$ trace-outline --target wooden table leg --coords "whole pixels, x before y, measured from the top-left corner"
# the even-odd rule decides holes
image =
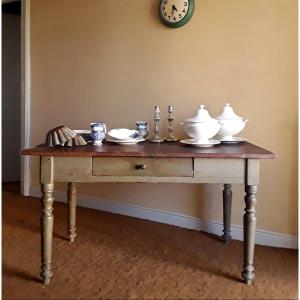
[[[52,271],[52,267],[51,263],[52,257],[52,247],[53,225],[53,204],[54,196],[53,198],[54,183],[44,183],[41,185],[42,197],[41,228],[41,258],[42,262],[41,269],[41,275],[45,284],[49,284],[51,278],[53,274]]]
[[[246,205],[244,217],[244,260],[243,271],[241,275],[247,284],[251,284],[254,279],[254,268],[253,264],[254,254],[255,236],[256,226],[256,209],[255,211],[256,198],[257,186],[253,185],[246,185],[245,188],[246,195],[245,196],[245,203]]]
[[[231,184],[224,184],[223,195],[223,224],[224,228],[223,229],[223,233],[222,237],[221,237],[225,244],[229,242],[231,239],[231,234],[230,236],[231,229],[230,231],[231,221],[231,216],[232,196],[232,188]]]
[[[76,235],[76,210],[77,194],[77,190],[76,183],[68,183],[68,231],[67,235],[68,239],[72,242],[74,242]]]

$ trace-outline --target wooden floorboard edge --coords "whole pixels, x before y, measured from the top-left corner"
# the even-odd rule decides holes
[[[78,203],[79,206],[107,212],[139,218],[167,224],[189,229],[207,232],[218,235],[222,235],[223,225],[221,222],[206,220],[173,212],[169,212],[152,209],[135,205],[122,203],[113,201],[96,198],[78,194]],[[298,237],[281,233],[272,232],[267,230],[257,229],[256,232],[256,244],[267,246],[294,249],[298,249]],[[231,234],[233,239],[243,241],[243,226],[233,224],[231,227]],[[55,201],[66,203],[67,197],[66,193],[59,191],[55,191],[54,194]],[[33,197],[40,197],[41,195],[40,189],[36,187],[30,187],[29,195]]]

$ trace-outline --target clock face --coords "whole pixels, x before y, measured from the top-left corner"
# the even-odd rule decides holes
[[[194,0],[161,0],[160,4],[160,8],[159,11],[162,22],[166,25],[170,27],[180,27],[184,25],[191,19],[194,9]]]

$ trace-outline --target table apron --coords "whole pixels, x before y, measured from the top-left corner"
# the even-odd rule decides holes
[[[58,182],[123,182],[160,183],[228,183],[239,184],[258,185],[259,181],[259,159],[208,158],[153,158],[115,157],[111,158],[107,157],[69,157],[41,156],[41,183]],[[145,164],[147,168],[139,170],[135,168],[135,162],[138,164]]]

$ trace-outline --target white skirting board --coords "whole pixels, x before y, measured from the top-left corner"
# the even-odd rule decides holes
[[[83,195],[78,195],[78,199],[77,202],[78,206],[129,216],[177,226],[189,229],[208,232],[213,234],[220,235],[222,234],[223,224],[220,222],[206,220],[177,213],[161,211],[134,205],[121,203],[113,201],[90,197]],[[277,247],[294,249],[298,249],[298,237],[264,230],[256,229],[256,244]],[[243,227],[239,225],[231,225],[231,235],[233,239],[239,240],[243,241]],[[55,191],[54,196],[55,201],[62,202],[67,202],[67,196],[65,192]],[[40,189],[35,187],[30,187],[30,196],[35,197],[40,197],[41,195]]]

